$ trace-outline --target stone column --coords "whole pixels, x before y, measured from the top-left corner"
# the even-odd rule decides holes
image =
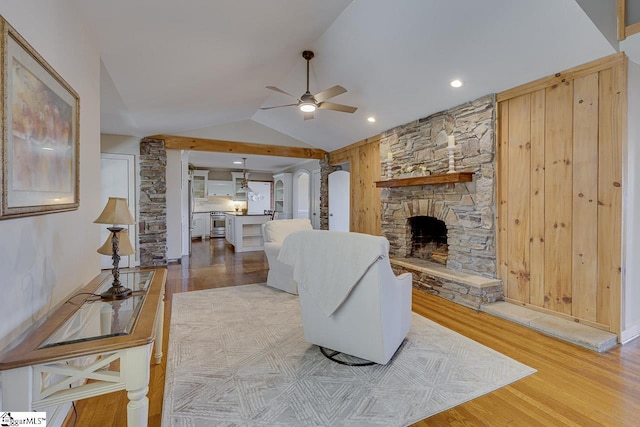
[[[140,266],[145,267],[163,266],[167,264],[166,228],[166,168],[167,158],[163,140],[147,138],[143,138],[140,143],[140,173],[139,234]]]
[[[328,196],[328,177],[331,172],[343,169],[339,166],[331,166],[329,163],[329,157],[327,153],[324,159],[320,161],[321,184],[320,189],[320,228],[323,230],[328,230],[329,221]]]

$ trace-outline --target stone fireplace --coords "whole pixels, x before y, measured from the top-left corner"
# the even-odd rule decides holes
[[[446,174],[448,167],[447,135],[454,135],[456,140],[454,155],[456,171],[473,173],[473,181],[428,185],[401,186],[382,189],[382,233],[390,241],[390,255],[394,268],[398,273],[409,271],[414,274],[414,286],[476,308],[483,303],[496,301],[502,297],[501,284],[496,277],[496,246],[494,181],[495,161],[495,97],[491,95],[387,131],[380,138],[380,159],[390,159],[382,163],[383,179],[394,179],[414,176]],[[427,230],[417,230],[424,225],[428,225]]]

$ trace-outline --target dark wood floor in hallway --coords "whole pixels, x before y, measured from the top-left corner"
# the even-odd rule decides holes
[[[640,339],[601,354],[545,336],[540,333],[485,313],[480,313],[445,300],[419,291],[413,291],[413,311],[536,369],[537,373],[513,384],[417,423],[416,426],[637,426],[640,412]],[[161,364],[152,366],[148,397],[150,402],[149,426],[160,426],[172,295],[181,292],[265,282],[269,270],[264,252],[233,253],[233,248],[222,239],[193,241],[192,256],[181,264],[171,264],[168,269],[165,321],[164,358]],[[123,391],[77,402],[78,418],[71,413],[65,423],[65,427],[78,426],[126,426],[127,394]]]
[[[169,264],[167,283],[167,294],[181,292],[231,286],[266,282],[268,270],[268,265],[266,257],[263,251],[235,253],[232,246],[222,238],[203,240],[193,240],[191,257],[184,257],[181,264]]]

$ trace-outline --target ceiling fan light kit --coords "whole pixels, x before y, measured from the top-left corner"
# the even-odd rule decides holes
[[[341,112],[353,113],[358,109],[355,107],[327,102],[325,101],[348,91],[341,86],[337,85],[313,95],[309,92],[309,64],[311,59],[315,56],[313,52],[305,50],[302,54],[303,58],[307,61],[306,78],[306,92],[299,98],[297,103],[276,106],[264,107],[259,109],[266,110],[276,108],[292,106],[297,106],[304,114],[304,120],[313,119],[315,109],[330,110]],[[274,86],[268,86],[266,88],[292,97],[294,96],[285,91]]]
[[[301,103],[299,107],[300,110],[304,112],[313,112],[316,110],[316,106],[312,103]]]

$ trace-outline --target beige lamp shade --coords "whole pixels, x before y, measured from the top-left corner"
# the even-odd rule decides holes
[[[93,222],[100,224],[111,224],[115,225],[120,224],[135,224],[135,220],[130,211],[127,205],[127,200],[123,198],[110,197],[104,209],[98,218]]]
[[[133,255],[135,251],[130,241],[129,235],[127,230],[123,230],[118,233],[118,254],[122,256]],[[112,238],[114,233],[112,231],[104,243],[97,251],[99,253],[104,255],[113,256]]]

